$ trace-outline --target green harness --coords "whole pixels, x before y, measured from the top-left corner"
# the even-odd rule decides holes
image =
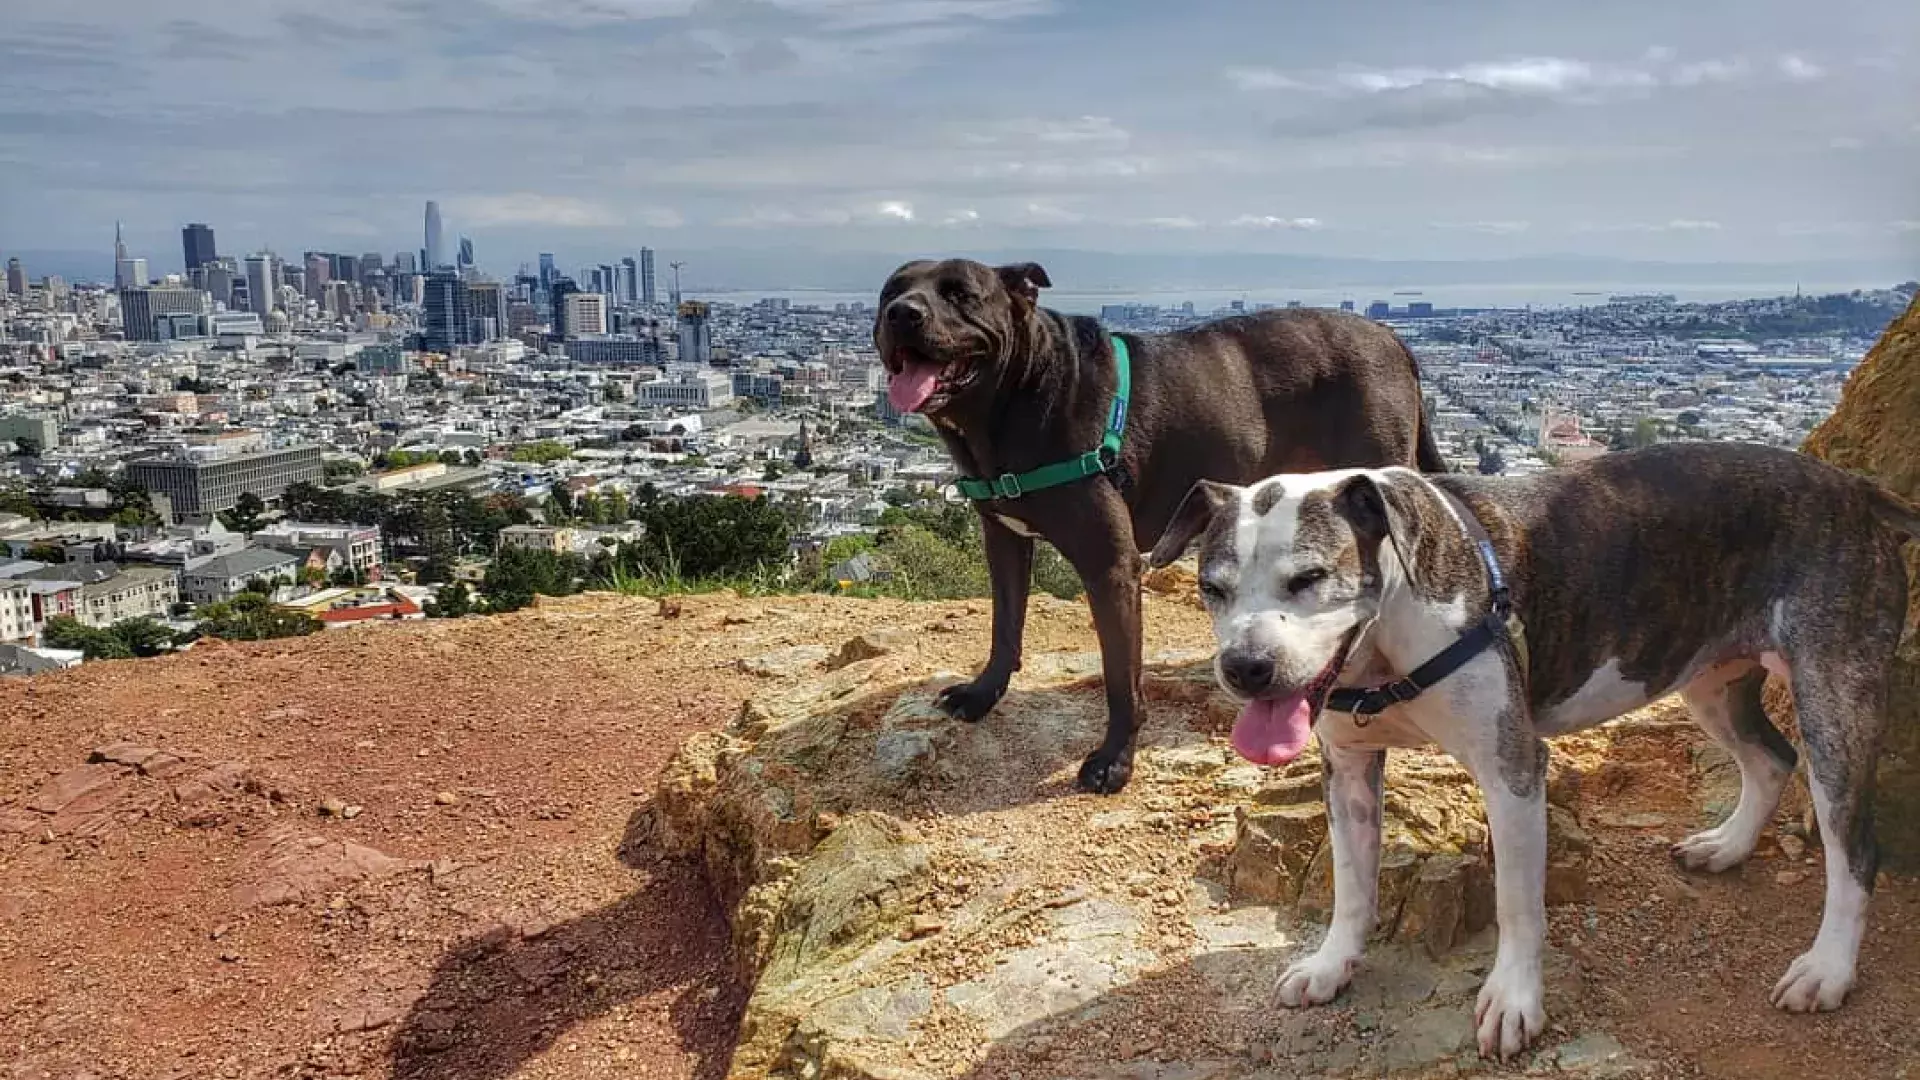
[[[1118,465],[1130,397],[1130,359],[1127,344],[1116,335],[1110,335],[1116,363],[1117,385],[1108,424],[1099,449],[1017,474],[1007,473],[990,480],[963,478],[957,480],[956,485],[961,494],[972,500],[1013,499],[1028,493],[1062,485],[1104,473]]]

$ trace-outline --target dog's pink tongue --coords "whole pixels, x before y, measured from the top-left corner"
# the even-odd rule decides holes
[[[1282,765],[1292,761],[1303,752],[1311,732],[1311,711],[1305,693],[1282,699],[1255,699],[1247,704],[1234,725],[1231,740],[1234,749],[1247,760],[1264,765]]]
[[[888,390],[889,402],[895,410],[904,413],[917,411],[935,392],[941,369],[938,365],[917,361],[909,361],[904,364],[901,372],[890,376]]]

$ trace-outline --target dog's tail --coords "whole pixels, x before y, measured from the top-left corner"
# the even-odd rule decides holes
[[[1882,522],[1910,538],[1920,538],[1920,507],[1874,483],[1873,488],[1873,507],[1876,515]]]
[[[1426,411],[1424,389],[1418,360],[1410,347],[1400,340],[1400,347],[1406,358],[1414,378],[1416,392],[1419,402],[1415,413],[1418,427],[1416,449],[1416,466],[1421,473],[1446,473],[1451,471],[1439,448],[1433,432],[1433,425]]]

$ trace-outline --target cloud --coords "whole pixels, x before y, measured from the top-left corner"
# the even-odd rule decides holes
[[[1920,233],[1920,220],[1900,220],[1889,223],[1889,230],[1897,234],[1914,233]]]
[[[1700,219],[1677,218],[1661,222],[1635,222],[1594,224],[1588,223],[1575,226],[1575,232],[1600,233],[1694,233],[1717,232],[1724,228],[1719,221]]]
[[[1034,226],[1077,224],[1086,220],[1086,216],[1082,213],[1054,204],[1034,201],[1026,203],[1012,218],[1014,224]]]
[[[1448,222],[1435,222],[1430,224],[1436,229],[1465,231],[1495,235],[1516,235],[1528,232],[1532,227],[1529,221],[1496,221]]]
[[[1320,229],[1323,223],[1316,217],[1284,217],[1272,215],[1259,215],[1245,214],[1232,219],[1228,224],[1233,227],[1242,228],[1309,231]]]
[[[1201,227],[1202,223],[1194,218],[1186,216],[1160,216],[1146,219],[1141,223],[1151,228],[1168,229],[1195,229]]]
[[[569,228],[614,227],[626,223],[622,216],[604,204],[574,197],[521,192],[513,194],[461,196],[448,200],[448,213],[476,227],[539,225]]]
[[[914,220],[914,210],[911,204],[899,201],[885,201],[877,205],[876,212],[880,218],[909,222]]]
[[[852,223],[853,215],[846,210],[831,208],[817,208],[804,210],[775,206],[754,206],[745,213],[721,219],[716,224],[729,228],[800,228],[843,227]]]
[[[960,208],[952,211],[942,218],[941,222],[942,226],[962,226],[979,224],[981,217],[979,212],[971,208]]]
[[[1826,73],[1824,68],[1804,58],[1794,54],[1785,54],[1778,59],[1778,67],[1782,75],[1795,82],[1811,82],[1823,78]]]

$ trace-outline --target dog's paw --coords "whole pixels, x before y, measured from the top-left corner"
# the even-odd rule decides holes
[[[1096,750],[1084,760],[1079,770],[1076,783],[1081,790],[1099,794],[1114,794],[1123,789],[1130,779],[1132,768],[1132,749],[1116,752],[1103,747]]]
[[[1320,1005],[1331,1002],[1350,981],[1359,959],[1357,955],[1329,954],[1324,950],[1320,950],[1290,965],[1282,975],[1277,986],[1277,999],[1281,1005],[1292,1008]]]
[[[1841,1007],[1853,985],[1855,972],[1852,961],[1837,954],[1837,950],[1823,951],[1817,946],[1794,960],[1774,989],[1771,998],[1772,1004],[1785,1011],[1800,1012],[1832,1011]]]
[[[1720,873],[1733,868],[1746,861],[1752,853],[1755,844],[1741,837],[1730,835],[1724,825],[1683,839],[1670,848],[1671,855],[1690,870]]]
[[[992,687],[977,681],[950,686],[941,691],[936,699],[937,706],[951,717],[968,722],[978,721],[988,714],[1004,694],[1005,687]]]
[[[1519,964],[1504,966],[1497,964],[1480,991],[1476,1009],[1476,1022],[1479,1051],[1483,1057],[1496,1057],[1503,1062],[1524,1052],[1544,1028],[1543,987],[1538,969]]]

